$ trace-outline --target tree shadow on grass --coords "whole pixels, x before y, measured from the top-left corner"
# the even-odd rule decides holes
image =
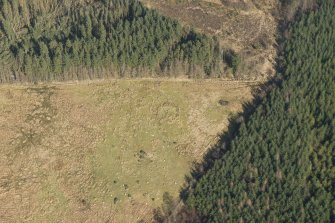
[[[178,200],[173,199],[169,194],[165,193],[163,197],[163,203],[161,208],[155,209],[153,213],[154,217],[154,222],[159,223],[173,223],[177,222],[190,223],[206,222],[206,220],[200,216],[195,209],[188,206],[186,201],[188,197],[192,192],[200,178],[210,169],[212,168],[216,161],[221,159],[225,154],[225,153],[231,149],[231,143],[238,135],[241,124],[248,122],[252,115],[269,95],[268,93],[275,87],[280,87],[282,80],[281,75],[276,76],[265,83],[252,89],[252,94],[255,98],[250,102],[243,104],[243,111],[229,118],[229,123],[228,130],[221,135],[217,143],[209,149],[204,156],[202,161],[198,163],[193,163],[193,166],[189,175],[185,176],[185,183],[180,192],[180,199]]]
[[[252,115],[268,96],[268,94],[272,89],[281,85],[282,79],[280,75],[276,76],[265,83],[255,87],[252,90],[253,100],[249,102],[243,104],[243,111],[229,118],[229,125],[227,130],[223,134],[219,136],[218,142],[209,149],[204,156],[201,162],[194,162],[190,174],[185,177],[186,182],[184,186],[180,192],[180,199],[185,202],[188,197],[189,193],[191,193],[196,183],[208,170],[212,168],[215,162],[220,159],[224,156],[226,152],[230,150],[232,141],[237,137],[239,133],[239,129],[242,123],[247,123]]]
[[[214,166],[215,162],[219,160],[231,149],[231,145],[233,141],[239,135],[239,131],[240,127],[243,123],[247,123],[249,120],[259,107],[261,107],[264,101],[269,97],[269,93],[275,88],[281,87],[282,82],[283,78],[279,73],[277,75],[265,83],[255,87],[252,90],[252,94],[254,98],[251,102],[243,103],[243,111],[229,118],[229,125],[227,131],[220,135],[218,142],[207,151],[203,158],[201,162],[195,163],[194,162],[193,167],[189,175],[185,176],[185,183],[180,192],[180,201],[184,206],[180,209],[186,213],[191,213],[191,215],[186,216],[178,214],[175,215],[184,217],[176,221],[172,221],[168,220],[164,222],[206,222],[206,219],[202,218],[197,211],[192,208],[187,206],[187,200],[189,196],[193,191],[197,183],[206,173],[209,170]],[[197,218],[193,217],[197,215]],[[167,218],[171,218],[170,216]]]
[[[193,163],[193,166],[189,175],[185,176],[185,183],[180,192],[180,200],[185,204],[188,197],[192,192],[200,178],[210,169],[212,168],[216,161],[221,159],[231,148],[231,144],[236,137],[238,136],[240,127],[242,123],[247,123],[258,108],[262,106],[263,102],[269,97],[271,91],[275,88],[280,88],[284,79],[283,73],[285,72],[284,45],[283,43],[287,37],[283,34],[287,33],[289,21],[281,20],[278,24],[277,30],[279,34],[276,41],[278,44],[277,49],[276,68],[275,66],[276,74],[264,83],[253,88],[252,91],[253,100],[243,104],[243,111],[229,118],[229,125],[227,129],[219,138],[218,142],[207,151],[200,163]]]

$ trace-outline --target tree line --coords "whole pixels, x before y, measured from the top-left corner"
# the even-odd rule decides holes
[[[79,1],[59,0],[43,4],[38,1],[0,0],[0,64],[3,68],[0,72],[0,82],[21,81],[32,81],[75,80],[110,77],[177,76],[185,75],[192,78],[222,77],[226,75],[224,69],[233,66],[225,61],[225,58],[217,40],[213,38],[182,27],[178,22],[159,14],[154,10],[145,8],[140,2],[133,0],[99,0],[92,3],[83,3]]]
[[[241,122],[237,135],[229,142],[224,155],[220,158],[214,161],[213,165],[196,183],[191,189],[186,201],[191,210],[195,209],[202,222],[335,222],[335,83],[335,32],[334,28],[335,20],[335,4],[333,0],[321,0],[315,9],[297,16],[297,20],[291,23],[289,27],[288,37],[283,44],[282,73],[278,72],[278,78],[282,80],[262,100],[260,104],[247,120]]]

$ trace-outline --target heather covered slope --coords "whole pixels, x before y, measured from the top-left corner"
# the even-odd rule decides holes
[[[281,7],[281,1],[277,0],[181,0],[139,0],[147,6],[157,10],[164,15],[177,19],[183,26],[193,28],[200,32],[216,37],[223,48],[232,50],[239,57],[239,65],[237,70],[234,74],[229,68],[227,72],[230,77],[248,79],[266,80],[269,76],[273,76],[275,72],[276,46],[277,48],[276,38],[278,38],[277,26],[281,18],[279,11]]]
[[[282,79],[281,83],[273,89],[247,121],[241,124],[237,137],[232,141],[224,156],[216,161],[213,166],[198,182],[187,200],[188,205],[195,208],[205,222],[333,222],[335,218],[335,169],[334,165],[335,149],[335,81],[334,77],[335,67],[335,34],[334,30],[335,18],[335,3],[331,0],[319,1],[319,7],[315,10],[300,16],[297,21],[291,24],[284,46],[284,52],[283,73],[278,74]]]

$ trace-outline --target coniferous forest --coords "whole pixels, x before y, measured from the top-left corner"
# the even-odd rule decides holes
[[[185,75],[191,78],[219,77],[223,75],[224,58],[217,40],[184,28],[176,21],[160,15],[154,10],[148,9],[136,0],[101,0],[86,3],[68,0],[45,1],[0,0],[0,64],[2,68],[0,72],[0,82],[27,81],[77,80],[110,77],[180,76]]]
[[[206,172],[195,185],[187,199],[187,204],[196,209],[202,218],[202,222],[335,222],[335,87],[335,4],[333,0],[319,1],[319,6],[308,13],[298,16],[297,20],[290,25],[288,37],[284,44],[283,57],[283,73],[278,75],[282,77],[282,81],[265,97],[247,121],[241,123],[237,136],[232,140],[222,158],[215,161],[211,169]]]

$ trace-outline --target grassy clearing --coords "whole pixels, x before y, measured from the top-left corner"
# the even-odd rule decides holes
[[[183,183],[183,178],[192,160],[192,156],[188,153],[187,148],[182,148],[181,145],[187,145],[189,133],[188,118],[189,105],[182,102],[187,101],[186,95],[182,92],[172,88],[168,85],[163,84],[155,86],[150,83],[139,84],[126,83],[121,90],[128,89],[121,93],[122,97],[118,102],[114,104],[114,109],[110,114],[106,132],[106,141],[98,146],[97,153],[94,160],[96,176],[106,182],[105,192],[111,196],[102,196],[110,201],[110,197],[118,201],[114,203],[123,203],[133,199],[149,204],[158,205],[163,192],[168,191],[179,186]]]
[[[242,103],[250,99],[251,84],[243,82],[205,81],[161,81],[139,80],[119,80],[117,81],[45,86],[0,86],[0,141],[0,203],[4,205],[0,213],[0,221],[13,222],[21,221],[42,222],[81,222],[85,221],[96,222],[135,222],[140,219],[150,222],[153,207],[160,206],[164,191],[176,197],[193,162],[200,159],[210,144],[215,142],[217,135],[225,129],[229,115],[240,111]],[[223,106],[217,103],[221,100],[229,102]]]

